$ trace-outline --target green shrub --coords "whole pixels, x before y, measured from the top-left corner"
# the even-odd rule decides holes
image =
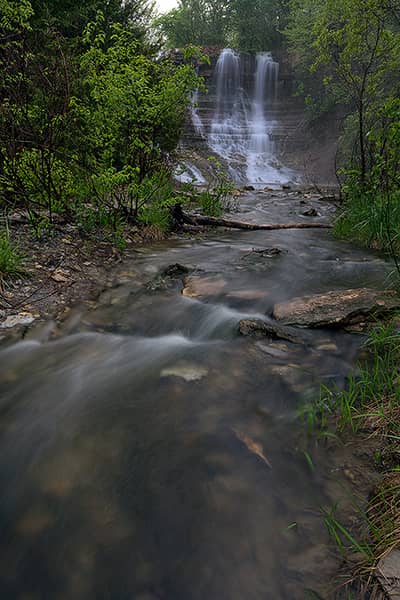
[[[206,215],[216,217],[220,217],[223,211],[220,199],[214,192],[209,190],[206,190],[199,193],[198,197],[198,201],[202,211]]]
[[[8,228],[0,233],[0,287],[6,279],[10,278],[17,277],[23,273],[22,261],[22,257],[12,242]]]

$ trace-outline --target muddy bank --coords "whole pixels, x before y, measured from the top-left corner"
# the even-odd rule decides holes
[[[11,335],[17,336],[24,333],[29,326],[51,319],[58,320],[64,318],[71,308],[81,303],[90,305],[104,289],[126,282],[132,274],[129,270],[139,253],[141,248],[163,237],[162,233],[154,228],[125,227],[122,238],[123,250],[117,246],[111,232],[105,232],[99,229],[92,233],[86,233],[77,226],[60,221],[44,239],[38,240],[28,225],[16,219],[10,223],[10,234],[13,245],[22,259],[22,274],[16,277],[5,278],[0,291],[0,340]]]

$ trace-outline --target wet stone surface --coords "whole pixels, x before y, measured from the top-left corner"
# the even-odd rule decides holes
[[[396,292],[364,288],[332,291],[327,293],[293,299],[286,302],[275,304],[273,311],[273,316],[282,323],[288,325],[296,325],[304,327],[317,327],[340,326],[369,321],[392,313],[400,308],[400,302]]]

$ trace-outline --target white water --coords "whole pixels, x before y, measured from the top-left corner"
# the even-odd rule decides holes
[[[215,71],[216,89],[216,109],[212,119],[208,143],[211,149],[217,154],[229,161],[231,174],[235,174],[235,162],[241,163],[246,153],[245,148],[246,132],[248,127],[247,116],[247,111],[240,75],[240,56],[231,49],[224,49],[217,62]]]
[[[200,170],[200,169],[188,161],[182,161],[178,166],[174,174],[175,179],[181,183],[188,183],[201,186],[205,184],[206,180]]]
[[[266,52],[257,54],[253,89],[250,98],[246,97],[242,84],[240,55],[230,48],[222,50],[215,68],[216,104],[208,138],[208,145],[214,152],[228,162],[230,174],[236,181],[248,183],[260,187],[269,184],[283,184],[294,178],[293,172],[281,165],[277,159],[273,135],[276,122],[267,114],[277,101],[279,66],[272,58],[271,54]],[[193,122],[196,131],[204,133],[204,127],[199,127],[200,115],[196,112]]]
[[[191,118],[194,129],[197,135],[203,138],[205,135],[204,126],[198,112],[198,99],[199,93],[196,89],[192,96],[191,105]]]

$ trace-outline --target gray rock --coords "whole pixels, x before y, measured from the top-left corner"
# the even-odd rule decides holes
[[[400,600],[400,550],[395,549],[379,562],[377,569],[377,576],[389,599],[392,600]]]
[[[170,265],[167,267],[162,271],[162,275],[170,277],[179,277],[183,275],[185,275],[189,273],[193,270],[193,267],[189,267],[181,264],[180,263],[177,263]]]
[[[272,247],[273,248],[256,249],[252,249],[252,251],[243,256],[242,259],[243,260],[252,256],[254,257],[261,258],[272,258],[276,256],[278,256],[282,254],[287,253],[287,251],[280,248]]]
[[[319,216],[317,210],[314,208],[310,208],[310,209],[303,212],[302,215],[305,216],[310,217],[314,217]]]
[[[31,324],[36,318],[30,313],[25,312],[14,315],[10,315],[0,324],[0,328],[6,329],[11,328],[18,326],[25,326]]]
[[[400,308],[400,298],[392,291],[379,291],[366,288],[331,291],[324,294],[320,294],[295,298],[287,302],[279,303],[274,306],[273,313],[274,318],[286,325],[292,325],[304,327],[322,327],[343,326],[362,322],[386,315]]]
[[[271,339],[282,339],[297,344],[304,344],[304,340],[300,336],[293,333],[289,330],[281,325],[265,321],[255,318],[250,319],[242,319],[239,323],[239,332],[241,335],[259,338],[267,337]]]

